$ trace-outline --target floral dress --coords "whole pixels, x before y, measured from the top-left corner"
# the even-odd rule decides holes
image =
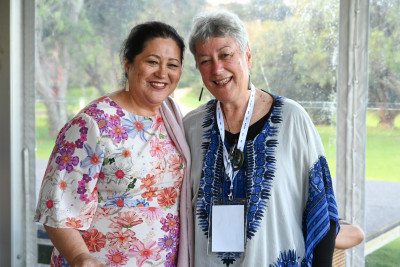
[[[184,174],[184,166],[182,157],[177,151],[164,126],[163,120],[159,112],[155,116],[149,117],[137,116],[124,110],[108,97],[105,96],[94,101],[85,108],[60,131],[43,179],[35,219],[36,221],[55,228],[74,228],[79,230],[89,250],[93,256],[108,266],[175,266],[179,239],[179,196]],[[70,266],[55,248],[51,260],[51,266]]]

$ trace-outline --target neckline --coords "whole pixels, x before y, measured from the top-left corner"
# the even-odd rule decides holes
[[[275,95],[269,94],[272,96],[273,100],[271,107],[267,114],[251,125],[250,125],[247,136],[246,137],[246,141],[250,140],[254,140],[259,133],[264,129],[265,125],[270,118],[272,112],[275,106],[276,100],[274,96]],[[235,144],[237,139],[238,139],[239,133],[233,134],[226,130],[225,131],[225,137],[226,141],[229,145],[233,145]]]
[[[122,111],[126,114],[130,114],[136,116],[143,117],[147,117],[152,118],[156,117],[160,115],[160,109],[161,105],[158,109],[155,115],[146,116],[140,115],[130,112],[123,108],[115,101],[108,95],[106,95],[104,99],[103,97],[103,100],[107,98],[111,101],[110,102],[116,103],[115,104],[114,108],[115,106],[116,108],[121,110]]]

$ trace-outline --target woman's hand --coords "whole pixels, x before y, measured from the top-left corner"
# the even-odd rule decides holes
[[[87,253],[80,253],[82,254],[77,255],[70,264],[71,266],[72,267],[105,267],[107,266],[103,264],[94,258],[94,257]]]

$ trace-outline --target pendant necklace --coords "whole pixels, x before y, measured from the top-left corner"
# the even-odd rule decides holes
[[[229,154],[225,145],[225,136],[224,115],[222,110],[220,101],[217,102],[217,107],[216,111],[217,123],[222,143],[223,153],[223,159],[225,170],[227,176],[231,182],[230,187],[230,192],[228,196],[229,200],[233,200],[233,187],[235,176],[237,175],[238,171],[243,163],[243,152],[245,144],[247,133],[252,115],[255,99],[255,87],[251,83],[251,91],[246,110],[239,135],[239,139]],[[228,130],[229,129],[229,125],[227,121]],[[238,164],[241,162],[240,167]]]
[[[238,140],[236,138],[229,154],[229,159],[232,164],[233,167],[233,171],[237,171],[242,167],[244,160],[244,154],[241,150],[237,149],[237,144]],[[223,115],[228,127],[228,132],[233,133],[230,131],[230,127],[224,111],[223,108],[221,108]]]

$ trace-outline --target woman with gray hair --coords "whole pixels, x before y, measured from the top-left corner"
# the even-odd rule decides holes
[[[252,60],[249,38],[243,23],[236,15],[226,11],[200,13],[193,21],[189,44],[205,86],[215,98],[186,115],[184,119],[185,134],[191,150],[192,161],[191,180],[193,199],[195,238],[195,266],[330,266],[338,224],[338,214],[330,174],[321,140],[311,120],[304,109],[292,100],[257,89],[250,81],[250,71]]]

